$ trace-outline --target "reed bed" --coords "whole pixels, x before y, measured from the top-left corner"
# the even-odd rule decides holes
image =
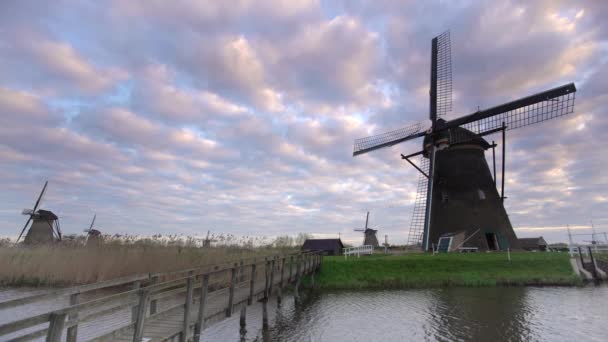
[[[226,239],[221,244],[217,238],[214,247],[203,247],[198,239],[188,238],[170,238],[157,236],[152,238],[110,237],[105,236],[104,243],[94,246],[87,246],[77,239],[65,241],[58,244],[27,247],[3,245],[0,249],[0,283],[4,285],[29,286],[64,286],[97,282],[131,275],[174,271],[223,263],[233,262],[248,258],[288,252],[294,247],[277,247],[273,244],[258,244],[251,239],[238,238]]]

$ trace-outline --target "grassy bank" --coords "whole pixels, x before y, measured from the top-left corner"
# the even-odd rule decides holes
[[[413,254],[397,256],[387,256],[381,255],[344,259],[344,257],[325,257],[321,271],[316,278],[316,283],[320,288],[333,289],[392,288],[413,288],[455,286],[537,285],[577,285],[582,282],[574,273],[569,263],[568,253],[522,253],[511,253],[511,261],[509,262],[505,253],[440,254],[436,255],[420,254]]]

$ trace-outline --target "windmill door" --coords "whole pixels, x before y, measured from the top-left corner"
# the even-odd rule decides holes
[[[488,250],[498,250],[498,242],[495,233],[485,233]]]

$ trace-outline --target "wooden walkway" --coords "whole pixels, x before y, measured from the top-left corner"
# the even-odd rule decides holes
[[[46,303],[39,308],[48,309],[42,313],[25,310],[30,315],[0,325],[0,340],[21,341],[45,339],[49,341],[163,341],[176,339],[180,341],[199,340],[201,331],[207,326],[239,312],[241,313],[241,324],[244,324],[246,306],[258,303],[264,307],[264,321],[267,322],[266,307],[267,298],[274,294],[281,295],[281,290],[286,284],[295,283],[296,297],[299,283],[303,275],[314,274],[321,264],[323,256],[313,253],[304,253],[269,257],[259,261],[250,260],[230,265],[216,266],[206,270],[196,269],[146,276],[137,276],[46,293],[0,302],[0,311],[30,307]],[[69,304],[59,305],[61,297],[69,299]]]

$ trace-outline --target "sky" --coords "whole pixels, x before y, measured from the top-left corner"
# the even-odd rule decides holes
[[[161,234],[205,235],[207,231],[247,236],[294,235],[301,232],[321,237],[342,237],[346,242],[360,244],[363,235],[352,230],[363,227],[367,210],[381,240],[386,234],[390,243],[406,243],[416,191],[418,172],[398,156],[420,150],[421,141],[409,142],[352,158],[353,140],[419,122],[428,127],[428,94],[431,39],[449,28],[452,42],[453,108],[448,120],[573,81],[579,90],[573,115],[507,132],[505,205],[518,237],[544,236],[549,242],[567,241],[566,224],[578,233],[588,233],[592,219],[597,231],[608,231],[608,149],[606,144],[608,125],[608,1],[318,1],[314,0],[156,1],[5,1],[0,6],[0,235],[16,237],[26,220],[20,210],[32,207],[46,179],[50,185],[41,207],[58,213],[64,234],[81,233],[97,213],[96,228],[104,233],[144,235]]]

